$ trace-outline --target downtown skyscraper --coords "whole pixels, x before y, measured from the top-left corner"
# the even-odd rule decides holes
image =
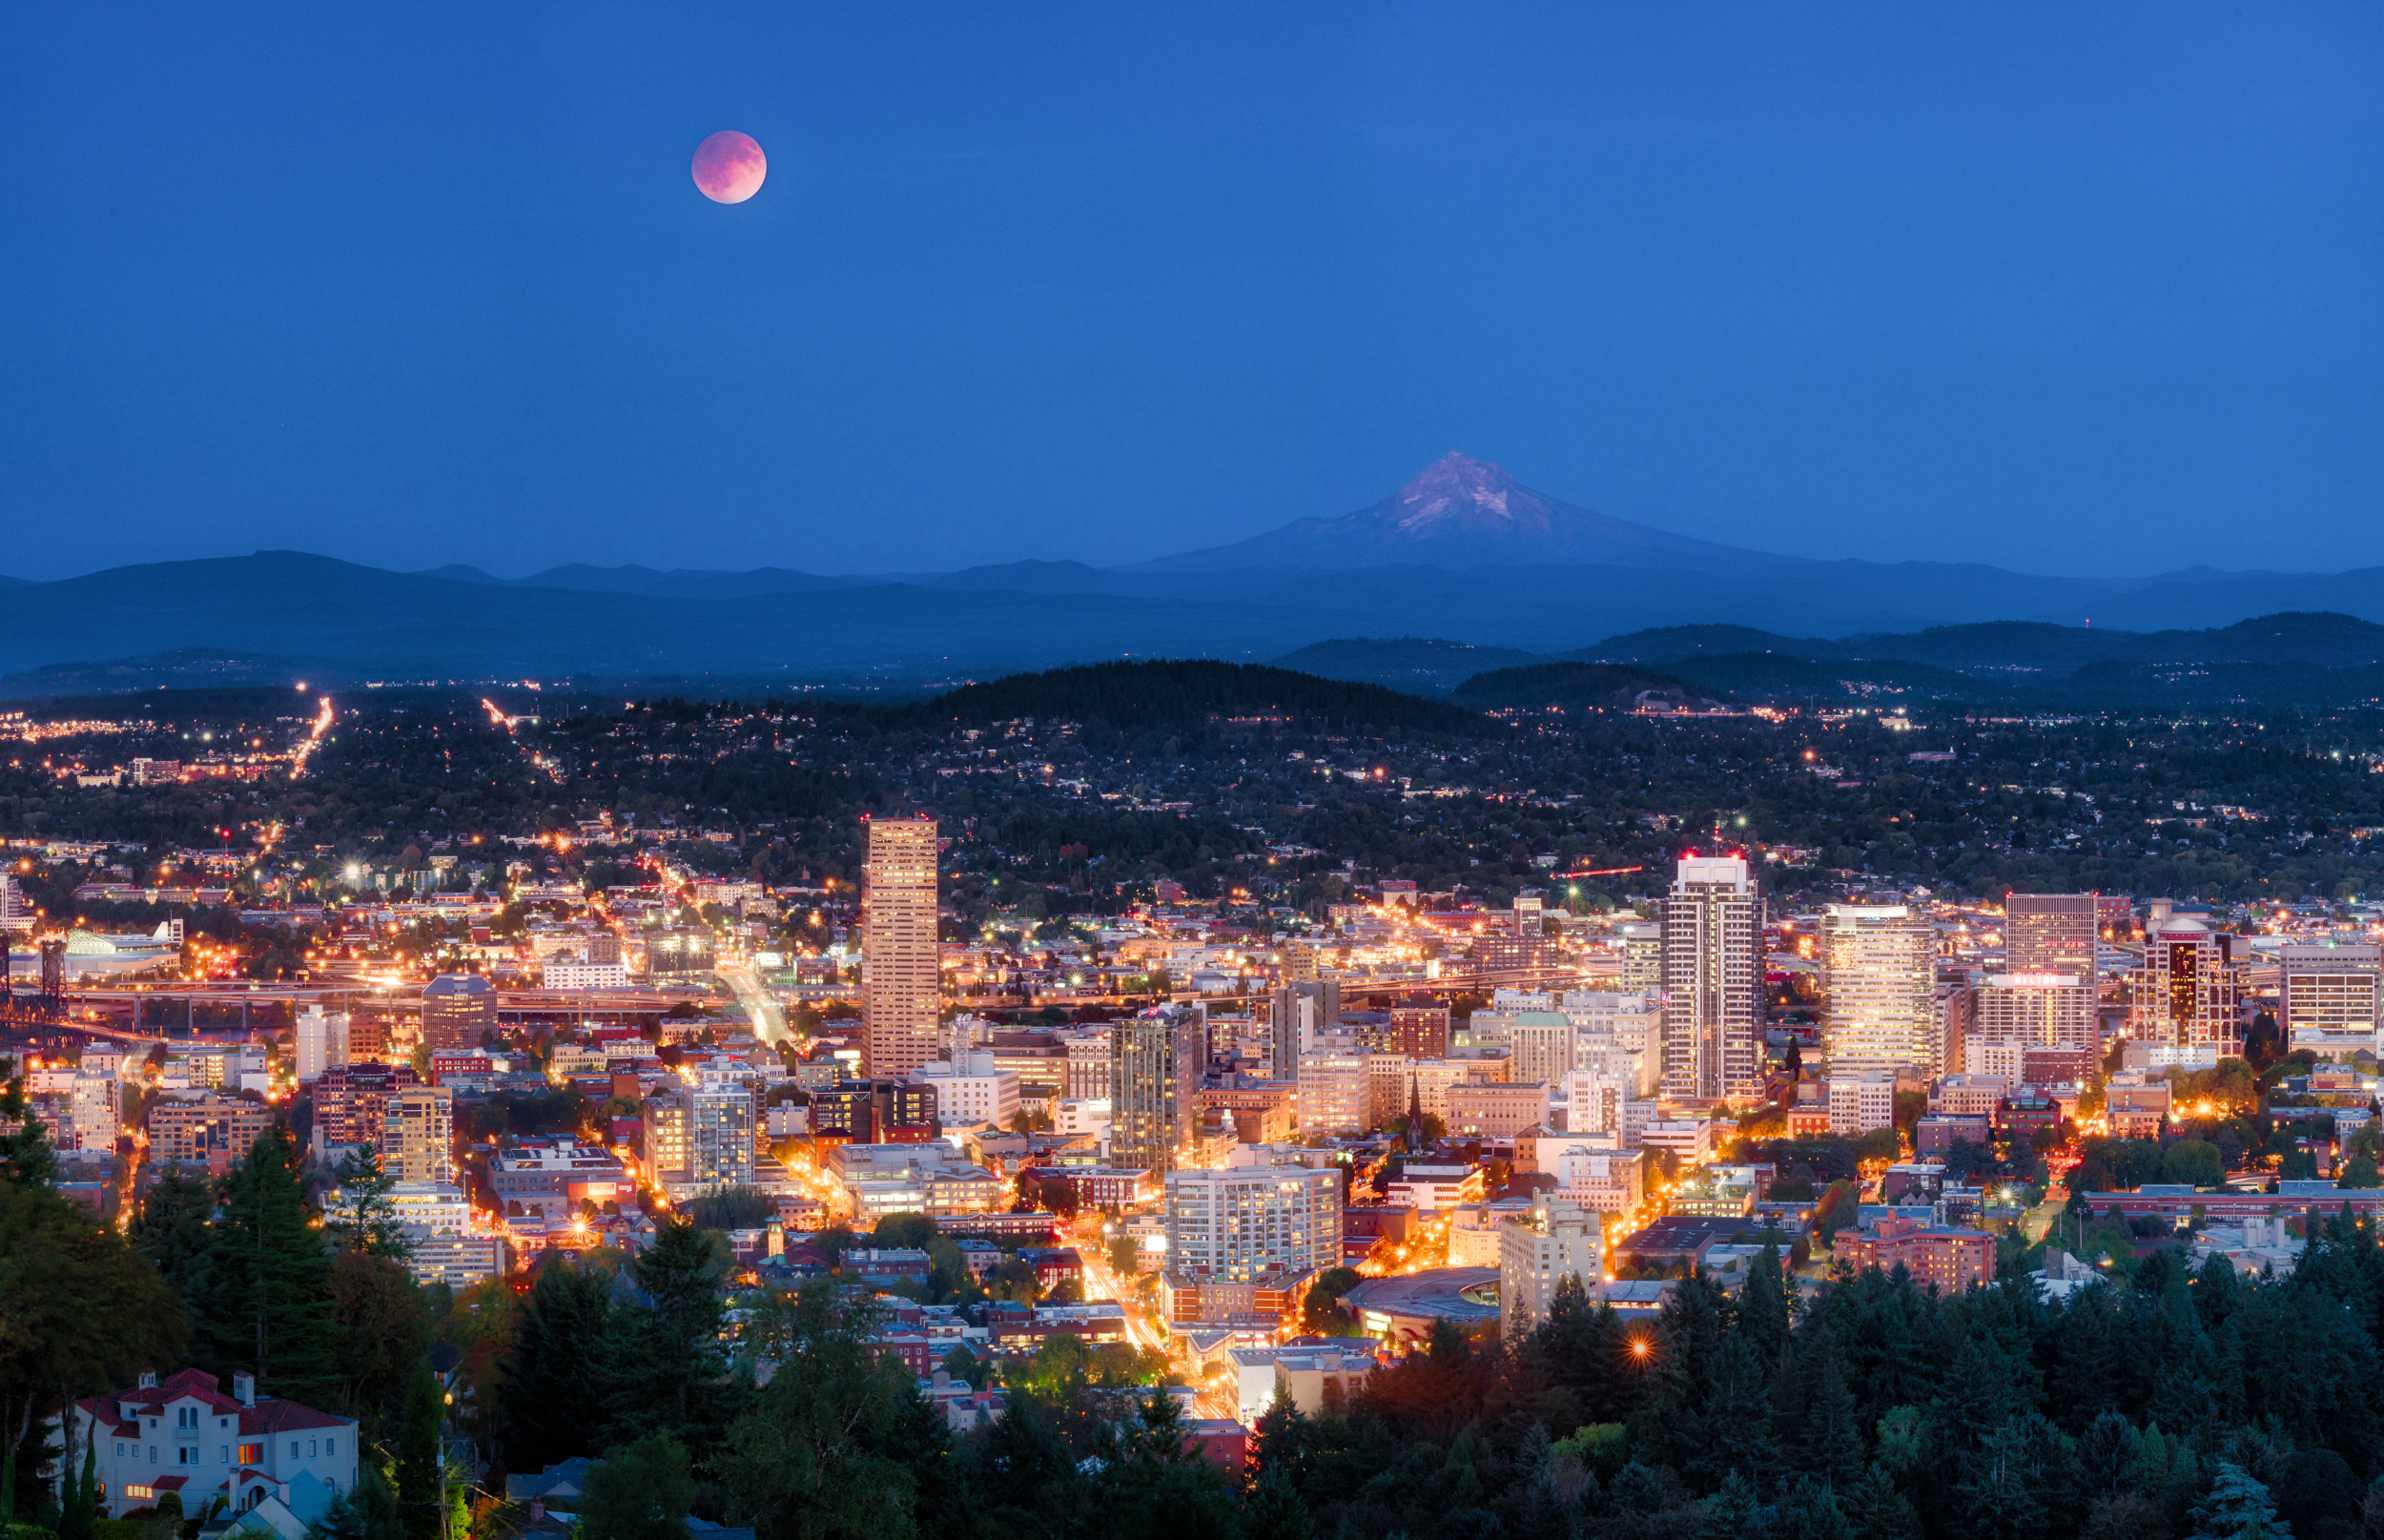
[[[1824,912],[1821,930],[1827,1064],[1830,1075],[1915,1070],[1932,1074],[1942,1069],[1942,1040],[1937,1024],[1934,928],[1928,916],[1905,905],[1832,904]]]
[[[873,819],[869,822],[868,874],[863,933],[863,1047],[866,1074],[876,1078],[907,1077],[941,1056],[937,919],[937,823],[923,817]]]
[[[1690,857],[1680,859],[1672,891],[1659,904],[1662,1063],[1661,1092],[1668,1099],[1711,1100],[1754,1099],[1761,1093],[1762,900],[1743,856]]]

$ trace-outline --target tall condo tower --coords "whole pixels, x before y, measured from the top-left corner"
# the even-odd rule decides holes
[[[1674,888],[1660,905],[1660,980],[1662,992],[1662,1093],[1666,1098],[1712,1100],[1751,1098],[1760,1094],[1759,1008],[1763,971],[1761,952],[1762,902],[1743,856],[1691,857],[1678,861]]]
[[[868,847],[868,885],[863,936],[865,1067],[869,1076],[879,1078],[905,1078],[939,1057],[939,988],[937,936],[937,823],[925,817],[870,820]]]

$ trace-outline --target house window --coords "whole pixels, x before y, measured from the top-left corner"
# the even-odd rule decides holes
[[[222,1445],[219,1448],[218,1463],[230,1463],[230,1447]]]
[[[119,1459],[123,1457],[124,1444],[120,1440],[114,1442],[114,1456]]]
[[[316,1455],[318,1448],[318,1441],[314,1440],[309,1440],[309,1456]]]
[[[149,1463],[157,1463],[157,1447],[152,1446],[148,1448],[148,1455]]]
[[[264,1445],[260,1442],[239,1445],[238,1449],[239,1462],[247,1467],[260,1464],[264,1458]]]
[[[197,1462],[197,1448],[194,1446],[177,1446],[177,1465],[190,1465]]]
[[[323,1445],[323,1452],[327,1457],[336,1453],[336,1440],[326,1439]]]
[[[290,1446],[290,1456],[293,1460],[298,1457],[298,1450],[299,1447],[298,1441],[292,1440]]]

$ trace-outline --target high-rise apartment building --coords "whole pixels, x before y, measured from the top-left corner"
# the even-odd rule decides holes
[[[2016,975],[2063,975],[2078,979],[2090,989],[2095,980],[2098,933],[2097,897],[2094,893],[2039,894],[2011,893],[2006,895],[2004,931],[2005,973]]]
[[[2137,1042],[2178,1049],[2209,1049],[2220,1057],[2241,1056],[2242,1048],[2240,1015],[2242,971],[2233,951],[2237,937],[2212,931],[2201,918],[2158,912],[2147,920],[2145,966],[2137,975],[2130,1014],[2130,1035]]]
[[[2292,1049],[2309,1048],[2323,1057],[2345,1057],[2363,1049],[2374,1054],[2384,1018],[2379,1016],[2379,992],[2384,989],[2384,950],[2374,943],[2290,943],[2281,952],[2281,1021]]]
[[[1763,976],[1761,898],[1744,857],[1688,857],[1679,860],[1672,891],[1660,904],[1663,1059],[1662,1088],[1666,1097],[1700,1099],[1750,1099],[1761,1093],[1759,1016]]]
[[[1397,1002],[1390,1007],[1386,1045],[1391,1052],[1418,1058],[1445,1057],[1449,1048],[1450,1012],[1447,1002],[1424,997]]]
[[[1342,1194],[1340,1173],[1332,1167],[1239,1166],[1224,1169],[1176,1170],[1167,1174],[1165,1216],[1168,1269],[1198,1282],[1255,1283],[1272,1277],[1292,1277],[1340,1265]]]
[[[349,1016],[344,1012],[326,1012],[319,1005],[310,1005],[298,1017],[296,1026],[297,1078],[301,1085],[314,1082],[329,1068],[344,1066],[348,1061]]]
[[[937,937],[937,823],[924,817],[875,819],[869,822],[867,892],[863,940],[864,1005],[863,1043],[865,1068],[873,1076],[895,1078],[910,1075],[939,1055],[940,997]]]
[[[1300,1057],[1296,1071],[1298,1127],[1303,1134],[1338,1134],[1362,1132],[1365,1125],[1367,1054],[1352,1047],[1320,1049]]]
[[[1825,996],[1825,1050],[1831,1077],[1875,1070],[1930,1069],[1942,1057],[1937,1022],[1934,929],[1928,917],[1903,905],[1833,904],[1823,914],[1820,937]]]
[[[742,1085],[725,1084],[710,1089],[686,1085],[659,1090],[643,1104],[646,1160],[651,1180],[678,1195],[750,1183],[754,1176],[755,1116],[753,1092]]]
[[[453,1092],[445,1087],[417,1087],[401,1090],[385,1099],[380,1151],[383,1173],[394,1181],[404,1183],[450,1183],[454,1181],[453,1141]]]
[[[1196,1127],[1206,1032],[1204,1013],[1193,1006],[1158,1006],[1111,1024],[1112,1166],[1165,1173],[1176,1169]]]
[[[1274,1078],[1293,1078],[1300,1056],[1314,1047],[1318,1036],[1338,1030],[1341,1024],[1341,988],[1339,980],[1293,980],[1271,993],[1267,1039],[1271,1049],[1267,1071]]]

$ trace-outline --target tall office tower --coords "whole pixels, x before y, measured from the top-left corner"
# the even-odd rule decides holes
[[[864,925],[864,1062],[868,1075],[889,1078],[907,1076],[938,1056],[940,1001],[937,937],[937,824],[924,818],[872,820],[869,825],[867,911]]]
[[[310,1005],[299,1016],[296,1025],[297,1078],[300,1084],[312,1083],[329,1068],[344,1066],[348,1061],[348,1015],[343,1012],[326,1012],[319,1005]]]
[[[1165,1217],[1168,1269],[1200,1282],[1249,1283],[1273,1278],[1290,1278],[1337,1266],[1341,1259],[1341,1177],[1334,1167],[1237,1166],[1221,1169],[1178,1170],[1167,1174]]]
[[[1396,1002],[1390,1009],[1387,1047],[1392,1052],[1413,1057],[1442,1057],[1448,1053],[1451,1012],[1446,1002],[1423,997]]]
[[[1111,1024],[1112,1165],[1164,1173],[1178,1167],[1181,1151],[1189,1143],[1195,1124],[1206,1030],[1203,1012],[1194,1006],[1160,1006]]]
[[[31,932],[34,927],[36,919],[13,874],[0,873],[0,933]]]
[[[1653,996],[1662,988],[1662,938],[1660,923],[1638,922],[1618,925],[1615,933],[1620,939],[1624,966],[1619,984],[1622,992]]]
[[[1761,898],[1744,857],[1689,857],[1679,860],[1672,892],[1660,904],[1663,1057],[1662,1090],[1667,1097],[1687,1099],[1752,1099],[1761,1093],[1759,1010],[1763,978]]]
[[[2097,894],[2035,894],[2011,893],[2006,895],[2004,931],[2005,973],[2013,975],[2057,975],[2074,977],[2090,990],[2096,977]]]
[[[2348,1056],[2362,1049],[2374,1053],[2384,1017],[2379,1016],[2379,993],[2384,990],[2384,949],[2373,943],[2338,943],[2288,944],[2282,951],[2280,1020],[2292,1048],[2309,1048],[2324,1057]]]
[[[1511,914],[1513,932],[1517,936],[1537,937],[1543,934],[1543,922],[1546,912],[1545,893],[1540,890],[1525,890],[1513,898]]]
[[[1301,1057],[1296,1067],[1296,1107],[1300,1133],[1354,1134],[1365,1130],[1367,1066],[1370,1056],[1361,1050],[1330,1048],[1314,1051]]]
[[[1293,980],[1271,993],[1268,1030],[1270,1077],[1279,1079],[1294,1078],[1300,1055],[1313,1049],[1318,1035],[1337,1030],[1342,1025],[1340,980]]]
[[[1927,917],[1902,905],[1835,905],[1826,908],[1821,926],[1822,975],[1825,991],[1824,1029],[1827,1064],[1831,1076],[1877,1070],[1931,1069],[1942,1055],[1937,1018],[1934,929]]]
[[[2170,914],[2164,909],[2148,919],[2145,965],[2137,979],[2130,1014],[2130,1036],[2141,1043],[2183,1049],[2209,1049],[2220,1057],[2241,1056],[2242,1044],[2238,1008],[2241,996],[2241,970],[2231,953],[2237,937],[2214,933],[2200,919]]]
[[[452,1155],[453,1092],[445,1087],[412,1087],[389,1095],[384,1105],[380,1157],[384,1174],[398,1182],[453,1182],[455,1173]]]
[[[646,1161],[652,1180],[676,1195],[752,1182],[755,1170],[755,1119],[753,1092],[744,1085],[726,1084],[705,1088],[685,1085],[659,1090],[643,1104]]]
[[[421,1043],[431,1050],[474,1048],[481,1045],[484,1035],[494,1030],[497,1024],[496,991],[488,979],[477,974],[440,975],[425,984],[422,991]]]

